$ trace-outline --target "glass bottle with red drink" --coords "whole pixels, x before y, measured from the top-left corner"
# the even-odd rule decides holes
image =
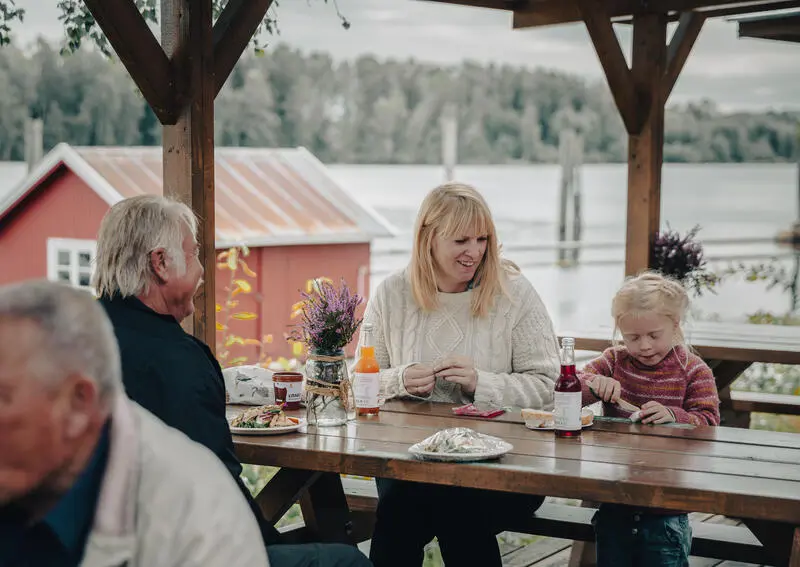
[[[354,389],[357,416],[374,416],[379,414],[380,374],[380,368],[376,359],[372,333],[373,329],[371,324],[365,323],[363,327],[363,340],[360,348],[359,357],[354,366]]]
[[[561,438],[575,438],[580,436],[581,432],[582,388],[576,372],[574,347],[575,343],[574,338],[566,337],[562,339],[561,358],[561,373],[555,385],[554,398],[554,408],[555,436]]]

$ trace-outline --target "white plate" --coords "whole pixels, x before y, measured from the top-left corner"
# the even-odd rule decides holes
[[[419,444],[415,444],[409,448],[409,452],[413,455],[424,460],[443,462],[466,462],[496,459],[513,450],[513,445],[505,441],[501,440],[501,446],[496,451],[476,453],[443,453],[423,451],[419,448]]]
[[[280,427],[266,427],[256,428],[230,427],[231,433],[235,435],[247,435],[251,436],[270,435],[277,435],[296,431],[306,425],[306,419],[302,418],[294,418],[300,421],[295,425]]]

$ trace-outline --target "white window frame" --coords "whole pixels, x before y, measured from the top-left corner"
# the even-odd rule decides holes
[[[67,282],[59,278],[59,272],[69,272],[69,283],[76,288],[94,291],[91,285],[85,286],[80,285],[79,275],[88,275],[91,281],[95,268],[96,250],[96,241],[92,240],[57,238],[47,238],[47,278],[52,281]],[[86,252],[90,253],[90,264],[88,269],[79,266],[78,254]],[[69,265],[59,264],[59,252],[69,252]]]

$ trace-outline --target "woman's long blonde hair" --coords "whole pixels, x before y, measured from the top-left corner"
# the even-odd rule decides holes
[[[655,272],[645,272],[637,276],[628,278],[617,293],[612,301],[612,314],[615,324],[614,335],[617,335],[620,319],[626,316],[631,316],[635,317],[645,313],[656,313],[666,316],[672,320],[675,325],[677,342],[684,346],[686,342],[682,327],[689,305],[688,295],[684,287],[679,282]]]
[[[432,253],[433,240],[436,235],[451,237],[473,233],[487,236],[486,252],[475,273],[472,306],[473,315],[481,317],[487,315],[498,293],[507,293],[506,285],[507,273],[520,271],[514,264],[501,258],[495,225],[489,207],[478,191],[471,186],[460,183],[447,183],[434,188],[423,201],[416,220],[414,234],[414,244],[409,268],[412,293],[417,304],[425,311],[435,310],[438,306],[437,286],[435,262]]]

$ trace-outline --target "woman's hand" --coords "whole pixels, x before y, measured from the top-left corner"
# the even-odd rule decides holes
[[[592,380],[588,382],[588,386],[595,396],[605,402],[616,403],[619,401],[621,394],[621,387],[620,382],[610,377],[600,375],[596,375]]]
[[[406,368],[403,375],[403,379],[404,385],[408,393],[420,397],[427,397],[433,390],[435,383],[435,376],[433,367],[428,364],[415,364]]]
[[[649,401],[642,406],[640,413],[641,422],[644,424],[652,423],[653,424],[662,424],[674,422],[676,421],[674,416],[668,408],[657,402],[653,401]]]
[[[440,377],[450,382],[461,385],[462,391],[467,394],[474,394],[477,386],[477,380],[478,376],[474,364],[473,360],[465,356],[451,355],[434,367],[435,376]]]

